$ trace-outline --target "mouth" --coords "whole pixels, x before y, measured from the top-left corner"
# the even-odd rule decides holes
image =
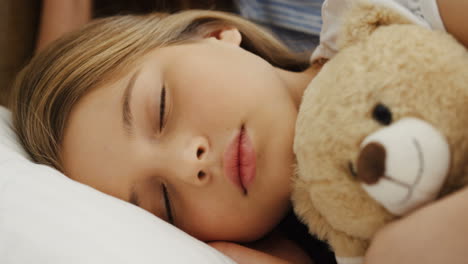
[[[416,138],[412,138],[412,143],[414,146],[417,153],[418,168],[417,173],[412,182],[405,182],[405,181],[389,175],[385,175],[384,178],[396,185],[406,190],[406,194],[399,203],[402,204],[412,199],[413,195],[415,191],[418,187],[423,175],[424,171],[424,157],[423,153],[422,148],[419,142]]]
[[[223,160],[224,164],[224,172],[230,181],[246,195],[248,194],[248,188],[255,178],[256,170],[256,154],[252,143],[244,126],[242,125],[239,132],[237,133],[228,146],[224,154]]]

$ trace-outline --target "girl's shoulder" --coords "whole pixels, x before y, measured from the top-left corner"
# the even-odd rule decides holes
[[[342,27],[344,18],[349,9],[358,1],[355,0],[325,0],[322,6],[322,27],[320,35],[320,44],[314,51],[311,57],[311,62],[321,58],[325,58],[328,59],[334,56],[338,50],[337,43],[337,37]],[[372,4],[382,5],[398,12],[409,19],[411,21],[422,26],[435,29],[445,30],[437,6],[436,0],[366,0]]]

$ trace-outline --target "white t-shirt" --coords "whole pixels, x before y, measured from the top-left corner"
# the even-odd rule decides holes
[[[337,37],[342,26],[343,21],[343,16],[356,0],[326,0],[322,6],[322,18],[323,22],[320,37],[320,44],[314,51],[311,57],[311,62],[321,58],[331,58],[338,52],[337,41]],[[372,3],[380,4],[393,9],[400,13],[415,23],[432,29],[441,30],[446,30],[440,16],[436,0],[367,0]]]

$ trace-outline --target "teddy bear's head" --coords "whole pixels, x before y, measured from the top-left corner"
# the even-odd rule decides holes
[[[293,197],[296,212],[319,237],[327,239],[330,232],[336,232],[364,240],[371,238],[375,231],[389,221],[444,194],[465,185],[468,180],[468,51],[448,34],[430,30],[412,23],[393,11],[367,4],[361,4],[353,10],[341,35],[341,48],[337,55],[326,63],[305,92],[298,116],[294,148],[297,158],[297,175]]]

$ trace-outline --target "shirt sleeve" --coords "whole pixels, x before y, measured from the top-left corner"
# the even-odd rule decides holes
[[[312,52],[311,59],[312,62],[319,59],[328,59],[334,56],[338,52],[337,38],[342,27],[345,13],[349,10],[356,0],[325,0],[322,6],[322,20],[323,22],[320,34],[320,42],[318,47]],[[441,30],[445,30],[443,23],[440,17],[436,0],[369,0],[371,3],[383,5],[398,12],[416,24],[429,28]]]

